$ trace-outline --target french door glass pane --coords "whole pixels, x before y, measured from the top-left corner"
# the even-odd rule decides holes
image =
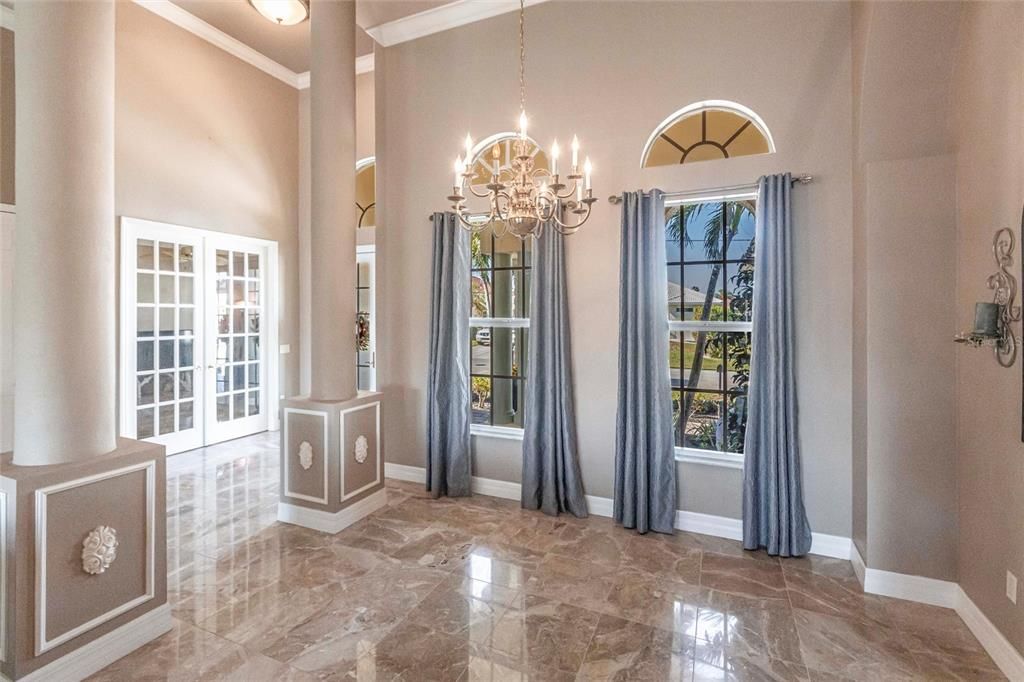
[[[137,241],[137,270],[150,270],[154,269],[154,244],[152,240],[145,240],[141,239]]]
[[[195,427],[194,388],[195,282],[194,246],[188,244],[139,238],[136,242],[136,299],[139,304],[136,309],[136,403],[145,407],[136,411],[136,437],[143,438],[167,435]]]
[[[260,339],[259,335],[262,300],[260,289],[261,266],[259,254],[230,250],[221,250],[217,252],[218,302],[217,326],[219,334],[216,345],[216,421],[226,422],[260,414]]]

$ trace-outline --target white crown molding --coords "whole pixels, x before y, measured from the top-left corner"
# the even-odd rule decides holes
[[[15,31],[15,14],[14,10],[3,5],[0,5],[0,28]]]
[[[676,514],[675,527],[679,530],[737,540],[742,539],[742,522],[738,519],[679,510]],[[811,553],[846,560],[851,558],[851,542],[849,538],[819,533],[813,533]],[[521,484],[473,476],[471,488],[474,493],[515,500],[521,499]],[[425,468],[389,463],[385,463],[385,477],[394,479],[419,483],[425,483]],[[613,515],[614,504],[611,498],[587,495],[588,512],[596,516],[609,517]]]
[[[373,72],[375,65],[373,52],[356,58],[355,63],[356,74],[360,75]],[[301,90],[310,88],[310,72],[307,71],[296,75],[297,83],[296,87]]]
[[[447,4],[366,29],[366,33],[382,46],[387,47],[517,10],[520,4],[515,0],[496,0],[482,3],[478,0],[456,0]],[[526,6],[540,4],[548,0],[526,0]]]
[[[168,0],[132,0],[138,5],[205,40],[255,67],[295,88],[299,87],[297,74],[249,46],[207,23]]]

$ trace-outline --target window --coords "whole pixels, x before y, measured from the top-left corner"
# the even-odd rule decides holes
[[[508,234],[497,236],[489,229],[471,235],[471,308],[470,329],[472,425],[521,429],[523,424],[529,318],[529,310],[531,241]]]
[[[368,157],[358,161],[356,167],[356,192],[357,228],[375,227],[375,157]]]
[[[672,165],[775,152],[774,142],[765,124],[755,112],[737,103],[716,100],[692,104],[676,112],[663,121],[650,136],[643,150],[641,162],[642,167]]]
[[[706,200],[678,203],[666,207],[666,239],[669,339],[675,444],[685,459],[714,460],[729,465],[741,464],[747,415],[747,388],[749,379],[751,340],[751,310],[753,286],[755,197],[751,195],[721,200]]]
[[[471,235],[471,255],[470,380],[472,431],[501,437],[520,438],[525,412],[524,398],[528,356],[532,241],[506,233],[502,224],[497,223]],[[470,182],[479,193],[484,191],[497,167],[498,172],[509,170],[514,156],[513,143],[519,134],[510,132],[493,135],[479,142],[474,148],[471,169],[475,172]],[[548,158],[532,140],[528,152],[533,158],[535,168],[548,168]]]

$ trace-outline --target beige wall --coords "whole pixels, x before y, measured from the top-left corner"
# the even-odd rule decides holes
[[[297,91],[188,32],[131,3],[119,3],[117,15],[116,190],[116,215],[136,217],[273,240],[279,242],[279,343],[298,347],[298,277],[297,273],[298,161]],[[281,355],[281,391],[290,394],[298,389],[298,354]]]
[[[991,253],[991,240],[996,228],[1011,227],[1018,238],[1014,269],[1021,276],[1021,210],[1024,199],[1024,79],[1024,3],[967,3],[962,27],[957,96],[957,204],[958,254],[956,310],[960,329],[972,325],[974,301],[991,299],[984,280],[995,268]],[[1008,569],[1024,580],[1024,446],[1021,441],[1022,355],[1011,370],[997,366],[990,351],[960,348],[957,352],[958,411],[959,573],[962,588],[1019,651],[1024,653],[1024,594],[1019,595],[1016,607],[1005,596],[1005,574]]]
[[[292,346],[292,353],[281,356],[281,393],[297,393],[299,376],[298,268],[298,91],[130,2],[120,2],[117,9],[116,69],[115,214],[147,219],[278,241],[279,247],[279,343]],[[3,30],[0,34],[0,90],[2,94],[0,152],[0,191],[10,183],[13,201],[13,137],[6,113],[9,101],[13,112],[12,59],[6,58],[11,33]]]
[[[566,245],[581,465],[588,494],[611,496],[616,398],[619,211],[602,200],[625,189],[660,187],[666,190],[705,188],[752,182],[761,174],[783,171],[814,173],[816,183],[795,189],[799,381],[807,507],[814,530],[850,536],[851,439],[851,181],[850,12],[848,5],[821,3],[593,3],[581,14],[573,3],[555,1],[527,10],[528,106],[536,136],[546,145],[557,135],[564,145],[575,131],[594,162],[596,194],[602,197],[589,224]],[[387,235],[385,332],[381,332],[381,384],[394,402],[387,417],[390,461],[422,466],[424,454],[429,257],[431,246],[427,214],[445,208],[449,166],[467,129],[477,138],[513,127],[517,116],[516,15],[506,15],[377,52],[378,125],[388,136],[378,140],[378,197]],[[735,100],[758,111],[774,134],[778,153],[677,167],[640,169],[640,152],[649,133],[666,116],[690,102],[715,98]],[[741,472],[690,464],[680,466],[683,509],[739,517]],[[475,437],[477,475],[511,479],[519,477],[519,444]],[[729,26],[729,40],[716,31],[693,31],[680,41],[679,26]],[[566,25],[583,39],[570,51],[564,39]]]
[[[952,80],[956,52],[947,48],[957,40],[960,4],[944,2],[858,3],[854,6],[853,56],[854,146],[853,214],[854,218],[853,538],[866,564],[873,568],[946,580],[956,580],[956,486],[954,349],[949,340],[956,330],[956,314],[951,305],[955,284],[955,184],[951,124]]]
[[[15,204],[14,169],[14,132],[15,110],[14,85],[14,32],[0,28],[0,204]]]

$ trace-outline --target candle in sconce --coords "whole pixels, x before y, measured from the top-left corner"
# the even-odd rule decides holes
[[[584,167],[585,181],[585,189],[591,190],[591,181],[592,165],[588,156],[585,161]]]
[[[572,150],[572,163],[573,173],[578,168],[578,164],[579,144],[578,138],[574,135],[571,148]]]
[[[527,137],[527,117],[524,110],[522,111],[519,120],[520,134],[520,138],[525,140]]]
[[[975,312],[974,333],[978,335],[993,338],[1000,336],[999,326],[999,322],[1001,314],[1001,306],[995,303],[989,302],[977,302],[975,308]]]
[[[557,175],[558,173],[557,167],[558,165],[559,149],[558,144],[556,139],[552,144],[551,157],[551,175]]]

